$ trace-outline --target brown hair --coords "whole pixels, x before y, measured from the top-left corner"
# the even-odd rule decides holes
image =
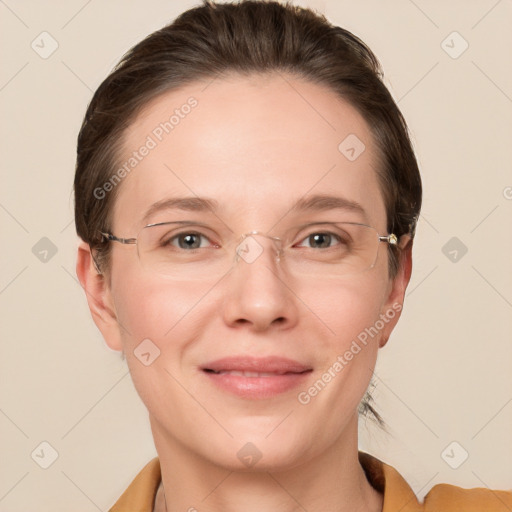
[[[77,233],[91,248],[100,269],[108,270],[109,244],[102,239],[100,231],[110,231],[113,206],[119,185],[99,198],[96,191],[112,178],[118,165],[125,130],[149,101],[161,94],[201,79],[210,79],[230,73],[249,74],[281,71],[329,88],[356,108],[369,125],[379,151],[379,167],[377,171],[386,209],[388,232],[398,235],[409,234],[413,237],[421,206],[422,190],[420,175],[405,121],[383,82],[380,64],[370,49],[352,33],[328,22],[325,17],[305,8],[271,1],[246,1],[218,4],[205,0],[202,5],[184,12],[175,21],[150,35],[127,52],[113,71],[97,89],[88,107],[78,137],[75,182],[75,218]],[[389,245],[389,275],[394,278],[399,267],[400,249]],[[382,426],[382,420],[369,404],[368,393],[359,412],[372,412]]]

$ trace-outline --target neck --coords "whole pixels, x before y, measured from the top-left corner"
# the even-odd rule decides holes
[[[348,425],[343,435],[324,453],[285,470],[277,468],[259,471],[235,471],[218,466],[190,451],[176,440],[170,438],[152,421],[152,427],[162,473],[162,482],[156,497],[154,512],[173,512],[178,511],[201,512],[227,512],[243,510],[247,512],[267,512],[278,510],[284,512],[318,512],[328,510],[335,512],[382,512],[383,496],[370,485],[358,460],[357,435],[357,416]]]

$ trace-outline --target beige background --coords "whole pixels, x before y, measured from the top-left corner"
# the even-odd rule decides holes
[[[446,482],[465,487],[512,488],[512,127],[512,4],[511,0],[437,1],[416,0],[304,1],[295,3],[316,7],[332,21],[358,34],[380,57],[390,87],[411,128],[424,180],[424,209],[418,228],[413,275],[401,321],[387,346],[381,351],[376,374],[375,403],[390,427],[390,437],[369,424],[361,426],[360,447],[398,468],[421,499],[435,483]],[[0,78],[2,188],[0,192],[0,218],[2,234],[2,260],[0,280],[0,308],[2,319],[0,414],[1,461],[0,511],[106,511],[145,463],[155,454],[146,411],[133,387],[124,361],[105,346],[89,315],[85,297],[75,278],[74,264],[77,241],[74,233],[72,191],[76,137],[91,94],[127,49],[197,1],[68,1],[0,0],[2,63]],[[454,263],[442,250],[453,236],[467,247],[468,252]],[[45,30],[58,42],[58,49],[45,60],[31,48],[32,40],[51,50],[51,40],[39,35]],[[38,243],[45,236],[58,250],[43,262]],[[52,455],[44,440],[59,454],[48,470],[39,466]],[[465,42],[456,35],[444,40],[455,30],[470,46],[455,59]],[[449,467],[462,458],[465,449],[469,458],[456,469]],[[441,455],[453,440],[460,444],[447,450],[451,458]]]

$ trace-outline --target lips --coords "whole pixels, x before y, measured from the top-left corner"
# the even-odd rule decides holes
[[[283,373],[263,372],[244,371],[230,370],[224,370],[216,372],[211,370],[205,370],[210,371],[217,374],[226,374],[239,376],[251,378],[260,377],[273,377],[277,375],[283,375]]]
[[[244,356],[219,359],[205,364],[201,368],[204,374],[220,389],[244,398],[253,399],[264,399],[272,397],[296,387],[302,383],[312,371],[312,367],[287,358],[276,357],[255,358]]]
[[[242,356],[243,357],[230,357],[221,359],[208,363],[203,366],[203,370],[218,373],[239,372],[244,373],[263,373],[271,375],[282,375],[288,373],[302,373],[311,369],[311,367],[302,364],[296,361],[290,359],[279,357],[254,358]]]

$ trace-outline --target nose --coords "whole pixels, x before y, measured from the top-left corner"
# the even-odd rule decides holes
[[[257,232],[253,232],[243,236],[242,240],[236,248],[235,264],[227,280],[227,288],[223,314],[225,322],[232,327],[247,325],[252,331],[264,331],[271,328],[283,329],[292,327],[297,321],[298,317],[297,305],[295,297],[286,280],[285,273],[281,267],[279,259],[280,253],[280,241]]]

